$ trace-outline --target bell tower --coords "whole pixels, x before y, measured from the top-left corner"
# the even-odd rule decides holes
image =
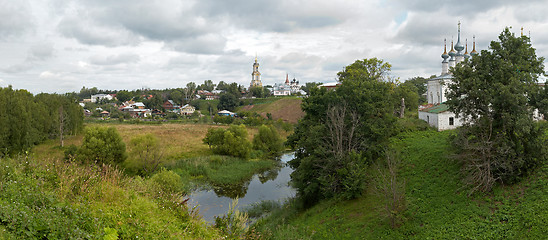
[[[252,78],[250,86],[250,88],[253,87],[257,86],[262,87],[261,77],[261,73],[259,71],[259,64],[256,56],[253,66]]]

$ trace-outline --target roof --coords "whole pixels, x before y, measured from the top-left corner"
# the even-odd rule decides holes
[[[440,113],[445,112],[449,110],[449,106],[446,104],[442,103],[442,104],[437,105],[427,108],[426,108],[420,111],[431,113]]]

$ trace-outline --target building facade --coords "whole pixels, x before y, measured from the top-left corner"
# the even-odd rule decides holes
[[[444,51],[441,56],[443,60],[442,63],[442,70],[440,75],[427,81],[427,98],[428,104],[419,107],[419,118],[428,122],[430,126],[436,127],[439,131],[443,130],[452,129],[463,125],[464,121],[462,118],[457,118],[454,113],[450,112],[447,105],[445,104],[448,87],[452,82],[453,77],[451,72],[449,70],[457,64],[478,54],[475,48],[475,36],[474,41],[473,49],[469,54],[467,46],[462,44],[460,36],[460,21],[458,27],[458,33],[457,42],[454,46],[451,40],[451,50],[447,52],[446,41],[444,44]]]

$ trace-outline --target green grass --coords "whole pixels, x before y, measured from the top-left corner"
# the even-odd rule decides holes
[[[418,131],[406,133],[392,139],[392,147],[399,150],[402,162],[399,174],[406,180],[406,195],[407,209],[402,215],[402,220],[394,230],[390,227],[388,219],[381,214],[382,199],[375,194],[372,187],[368,188],[362,197],[349,201],[328,200],[304,211],[299,211],[296,203],[284,206],[282,211],[275,212],[270,217],[258,221],[255,227],[265,236],[270,239],[447,239],[544,239],[548,234],[548,166],[547,162],[530,176],[519,183],[511,186],[497,186],[492,193],[468,196],[468,187],[462,183],[458,164],[450,158],[451,154],[448,138],[452,132]]]
[[[110,166],[79,165],[75,163],[69,163],[55,159],[37,159],[33,157],[0,158],[0,239],[101,239],[109,232],[115,232],[122,239],[216,239],[220,237],[216,229],[209,227],[198,217],[190,212],[186,206],[180,204],[183,199],[180,194],[172,194],[165,192],[152,180],[125,176],[122,172]]]
[[[196,158],[182,159],[165,167],[172,170],[185,178],[199,180],[214,185],[222,185],[237,184],[250,180],[254,174],[271,168],[276,166],[277,162],[270,159],[251,159],[249,160],[232,157],[216,155],[213,156],[197,157]]]

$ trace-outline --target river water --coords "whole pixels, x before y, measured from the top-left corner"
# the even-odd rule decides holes
[[[194,191],[190,196],[190,206],[198,206],[200,215],[207,221],[211,223],[214,222],[214,216],[218,216],[226,214],[233,200],[239,197],[237,208],[241,209],[246,206],[265,200],[282,201],[295,196],[295,190],[289,186],[290,175],[293,170],[286,163],[294,158],[294,153],[283,154],[280,160],[280,166],[254,175],[251,180],[241,184],[224,186],[218,186],[208,190]]]

